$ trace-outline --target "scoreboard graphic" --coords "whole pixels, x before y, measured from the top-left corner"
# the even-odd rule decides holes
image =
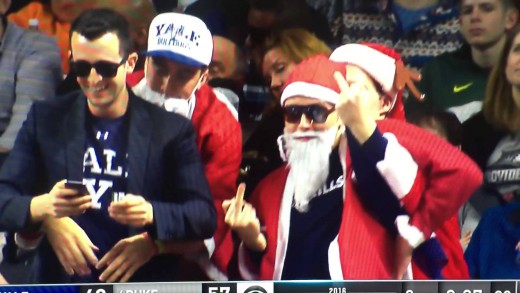
[[[196,283],[192,282],[160,283],[91,284],[67,285],[22,285],[0,286],[0,293],[123,293],[519,293],[517,280],[505,280],[503,281],[414,281],[344,281],[340,282],[326,281],[281,281],[271,282],[267,281],[247,282],[212,282]]]

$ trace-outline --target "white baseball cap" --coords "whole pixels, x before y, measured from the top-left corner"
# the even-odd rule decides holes
[[[190,15],[171,12],[173,13],[163,13],[156,16],[152,21],[149,29],[148,44],[148,49],[145,55],[165,58],[188,65],[197,67],[208,66],[211,60],[213,51],[213,45],[212,36],[209,30],[205,24],[201,19]]]

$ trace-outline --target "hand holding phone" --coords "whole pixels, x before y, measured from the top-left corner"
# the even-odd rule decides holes
[[[65,182],[65,188],[70,189],[76,190],[78,193],[77,195],[81,196],[82,195],[89,195],[88,189],[84,183],[80,181],[70,180],[67,179]]]
[[[34,205],[34,209],[43,210],[42,215],[44,217],[50,216],[59,218],[79,215],[83,213],[88,209],[92,207],[92,197],[89,193],[87,187],[82,182],[67,180],[58,181],[49,192],[35,198],[37,199]],[[31,202],[31,214],[33,209],[33,205]]]

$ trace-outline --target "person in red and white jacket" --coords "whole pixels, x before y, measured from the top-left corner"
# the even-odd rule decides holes
[[[242,137],[237,112],[228,100],[219,92],[213,90],[207,83],[208,67],[212,58],[213,46],[212,35],[202,20],[193,16],[177,13],[164,13],[155,17],[150,26],[144,73],[135,72],[129,84],[137,95],[170,111],[174,111],[187,117],[192,120],[197,136],[197,143],[204,165],[205,171],[216,206],[220,210],[222,201],[229,198],[235,193],[241,158]],[[225,240],[228,228],[224,223],[224,214],[220,211],[218,215],[219,221],[217,231],[212,239],[208,239],[203,243],[178,243],[164,244],[166,250],[171,249],[173,253],[190,254],[201,265],[210,279],[219,280],[227,280],[226,266],[232,255],[232,251],[221,250],[221,242]],[[194,42],[183,42],[187,38],[193,38]],[[199,278],[202,276],[187,276],[187,278]],[[208,254],[212,261],[208,261]]]
[[[248,203],[241,198],[243,187],[239,189],[235,198],[224,202],[223,207],[226,212],[226,221],[242,240],[238,254],[240,272],[244,278],[269,280],[290,279],[367,279],[438,278],[445,277],[447,263],[453,265],[450,252],[434,243],[443,241],[430,238],[433,232],[456,215],[458,209],[481,183],[482,175],[476,165],[460,151],[433,134],[405,122],[401,98],[404,86],[411,83],[413,77],[397,58],[389,56],[390,48],[355,44],[347,50],[354,61],[336,63],[322,56],[312,57],[298,65],[290,76],[284,88],[281,101],[286,120],[285,133],[279,140],[282,156],[288,160],[287,166],[274,171],[258,185]],[[467,268],[463,267],[459,278],[467,277]],[[458,244],[458,233],[454,238]]]

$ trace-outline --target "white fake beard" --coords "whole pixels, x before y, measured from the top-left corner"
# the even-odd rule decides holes
[[[133,90],[136,95],[152,103],[164,108],[169,112],[173,112],[181,115],[188,118],[191,118],[193,105],[192,104],[195,100],[194,96],[195,88],[193,91],[189,99],[183,99],[176,97],[167,96],[151,89],[148,85],[144,77],[137,85],[133,87]]]
[[[326,131],[298,132],[282,135],[285,141],[290,172],[289,175],[291,180],[293,180],[295,188],[294,193],[294,207],[300,212],[307,212],[309,203],[317,194],[318,189],[324,185],[328,176],[330,163],[329,159],[338,130],[337,126],[332,128]],[[297,139],[297,138],[313,138],[307,141]]]

